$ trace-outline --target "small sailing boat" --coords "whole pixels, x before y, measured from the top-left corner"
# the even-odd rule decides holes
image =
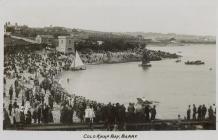
[[[149,67],[153,66],[149,63],[145,64],[144,62],[144,64],[140,64],[137,66],[145,67]]]
[[[178,63],[181,62],[181,59],[178,59],[174,62]]]
[[[75,58],[72,64],[71,65],[70,69],[75,71],[78,70],[86,70],[86,67],[82,61],[77,51],[76,52]]]

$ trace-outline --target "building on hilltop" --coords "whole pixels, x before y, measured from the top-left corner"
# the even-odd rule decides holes
[[[75,40],[73,36],[58,36],[58,47],[56,49],[57,51],[67,54],[71,53],[75,53]]]

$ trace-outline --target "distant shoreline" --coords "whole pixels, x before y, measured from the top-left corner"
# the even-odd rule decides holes
[[[216,42],[212,43],[186,43],[182,44],[184,43],[178,44],[170,44],[156,43],[149,43],[148,42],[147,47],[179,47],[191,45],[216,45]]]

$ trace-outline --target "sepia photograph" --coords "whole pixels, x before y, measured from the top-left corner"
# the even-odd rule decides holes
[[[109,0],[22,0],[0,0],[3,44],[2,49],[2,87],[1,91],[2,105],[2,131],[108,131],[157,131],[216,130],[216,13],[215,0],[208,1],[204,0],[144,0]],[[136,135],[124,134],[116,136],[120,138],[136,138]],[[86,134],[82,138],[94,138]]]

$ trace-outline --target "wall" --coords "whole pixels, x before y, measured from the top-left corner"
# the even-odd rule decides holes
[[[66,48],[66,52],[69,53],[75,53],[74,41],[71,37],[71,39],[67,39],[66,45],[67,44]]]
[[[57,51],[59,51],[65,53],[75,53],[75,48],[74,43],[75,43],[73,38],[67,37],[62,37],[57,40],[59,40],[58,43]]]
[[[65,53],[66,49],[65,51],[66,43],[66,39],[59,39],[58,48],[57,46],[57,51]],[[60,41],[64,40],[63,41],[63,42]]]

